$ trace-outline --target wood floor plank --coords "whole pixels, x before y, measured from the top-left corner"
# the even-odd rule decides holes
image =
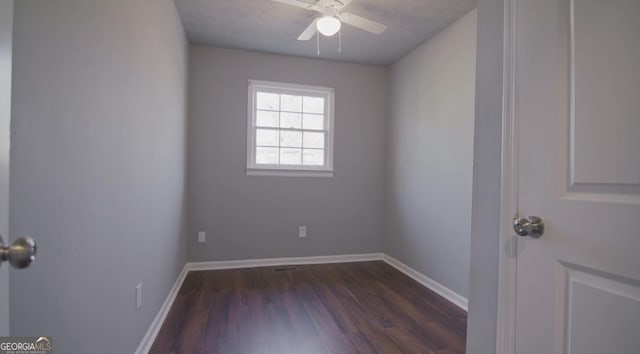
[[[466,312],[462,310],[385,263],[378,261],[353,263],[309,265],[191,272],[185,280],[150,352],[186,354],[197,353],[249,354],[258,353],[296,354],[361,353],[464,353],[466,336]]]

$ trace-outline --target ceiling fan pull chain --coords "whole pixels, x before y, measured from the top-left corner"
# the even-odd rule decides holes
[[[320,34],[318,31],[317,36],[317,56],[320,56]]]
[[[339,44],[338,49],[339,53],[341,53],[341,28],[338,33]]]

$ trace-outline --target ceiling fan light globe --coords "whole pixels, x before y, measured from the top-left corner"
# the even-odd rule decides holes
[[[326,36],[332,36],[336,34],[340,30],[341,26],[341,22],[335,17],[331,16],[322,16],[316,23],[317,31]]]

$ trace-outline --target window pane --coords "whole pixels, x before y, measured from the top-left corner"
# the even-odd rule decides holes
[[[279,110],[280,108],[279,100],[280,100],[279,94],[262,92],[257,92],[257,109],[274,110]]]
[[[324,112],[324,98],[320,97],[311,97],[305,96],[304,99],[303,104],[304,112],[307,113],[314,113],[323,114]]]
[[[282,114],[281,112],[280,127],[283,128],[291,128],[300,129],[301,127],[302,115],[299,113],[287,113],[283,112]]]
[[[278,164],[278,148],[264,147],[256,147],[256,164]]]
[[[304,149],[303,156],[303,165],[314,166],[323,166],[324,164],[324,150],[308,149]]]
[[[323,149],[324,147],[325,138],[325,134],[321,132],[304,132],[303,143],[304,141],[304,147],[307,148],[318,148]]]
[[[300,165],[301,163],[302,149],[281,148],[283,149],[280,149],[280,164],[295,165]]]
[[[302,132],[290,131],[281,131],[280,134],[280,145],[284,147],[302,147]]]
[[[278,127],[278,112],[268,111],[264,111],[258,110],[257,112],[256,121],[256,125],[262,127]]]
[[[324,128],[324,117],[323,115],[311,114],[304,114],[303,123],[303,129],[319,130],[323,130]]]
[[[256,134],[256,145],[261,146],[278,146],[278,131],[270,129],[257,129]]]
[[[281,95],[281,110],[283,111],[302,112],[302,96],[298,96],[286,95],[282,94],[284,95]]]

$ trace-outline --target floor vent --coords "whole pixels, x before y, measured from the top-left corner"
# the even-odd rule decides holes
[[[275,268],[274,267],[273,272],[288,272],[301,270],[299,266],[289,266],[287,267],[281,267]]]

